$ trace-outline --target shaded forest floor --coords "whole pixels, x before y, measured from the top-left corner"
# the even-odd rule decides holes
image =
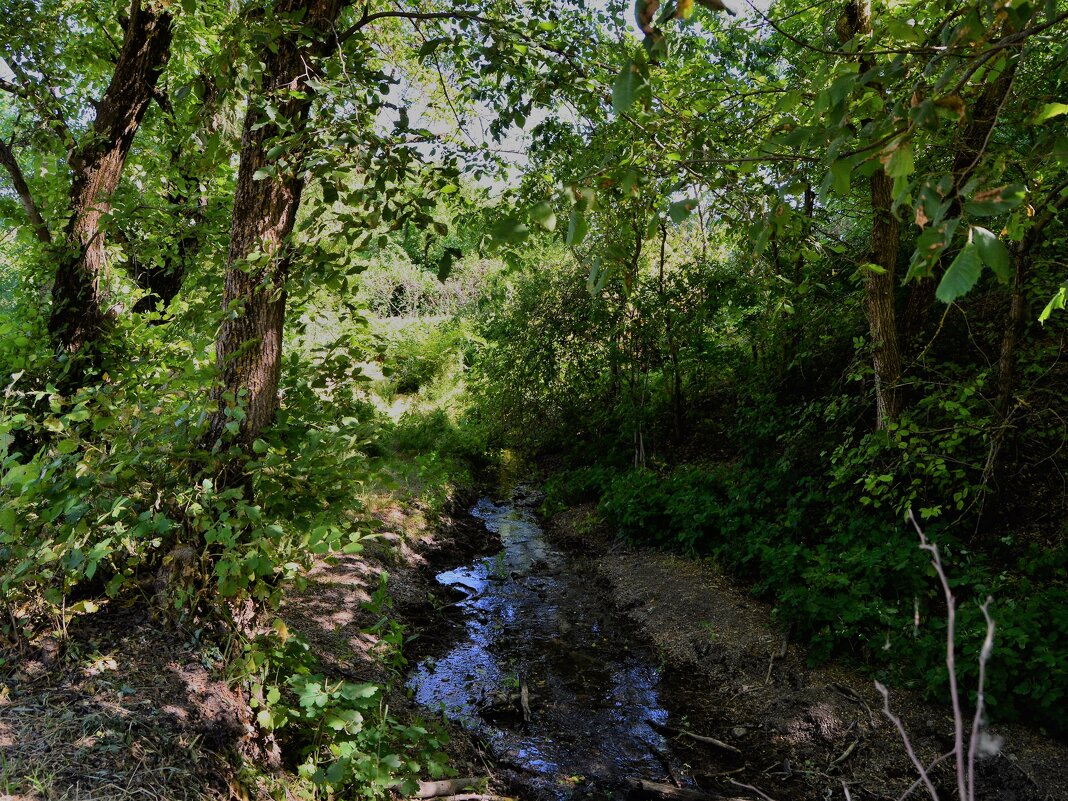
[[[299,798],[299,783],[291,769],[272,767],[271,743],[257,742],[249,701],[224,673],[225,657],[218,645],[204,646],[193,632],[169,629],[138,605],[112,605],[72,622],[64,646],[49,638],[22,653],[6,653],[0,667],[0,801],[86,801]],[[387,683],[389,673],[376,654],[380,638],[363,631],[374,623],[377,614],[365,608],[385,571],[397,617],[413,627],[426,618],[428,588],[439,565],[462,560],[489,545],[479,526],[444,515],[431,527],[419,505],[390,503],[375,513],[382,531],[364,553],[321,560],[309,574],[306,588],[287,597],[277,615],[309,642],[329,678]],[[485,775],[478,749],[457,729],[446,750],[455,768]],[[388,707],[399,720],[425,717],[395,680]]]
[[[844,782],[856,799],[897,799],[916,777],[868,679],[836,665],[810,669],[803,648],[787,641],[772,620],[769,608],[706,564],[650,550],[622,548],[595,519],[589,506],[564,510],[545,523],[547,533],[588,575],[610,618],[622,614],[636,639],[656,647],[662,664],[660,695],[674,728],[716,738],[739,750],[736,754],[682,736],[670,737],[670,746],[687,768],[670,779],[714,793],[755,800],[754,787],[778,800],[841,797]],[[158,799],[295,797],[291,774],[239,765],[238,754],[252,752],[251,710],[218,672],[224,655],[161,627],[135,608],[113,607],[76,621],[63,654],[48,644],[9,662],[0,689],[0,799]],[[304,635],[332,677],[363,681],[386,681],[389,671],[375,655],[380,642],[366,631],[377,614],[365,608],[384,571],[388,572],[393,616],[415,636],[404,647],[409,664],[453,637],[464,625],[455,608],[442,601],[435,573],[497,550],[498,544],[460,503],[433,525],[417,507],[389,503],[376,511],[382,533],[366,553],[320,562],[303,591],[290,595],[280,613],[291,629]],[[1068,799],[1068,748],[1021,726],[998,726],[1004,744],[997,756],[981,763],[984,799]],[[950,709],[926,705],[907,693],[894,693],[891,702],[907,724],[921,758],[928,762],[952,746]],[[489,776],[498,791],[524,796],[523,776],[495,761],[474,738],[452,725],[449,756],[460,775]],[[402,719],[424,716],[396,680],[389,708]],[[953,785],[948,770],[937,774],[943,787]]]

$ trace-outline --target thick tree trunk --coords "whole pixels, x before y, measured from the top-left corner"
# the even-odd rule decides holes
[[[53,305],[49,322],[49,330],[58,348],[73,355],[89,344],[95,344],[103,331],[106,318],[101,283],[105,266],[105,240],[100,222],[110,207],[110,198],[117,186],[133,140],[150,101],[159,76],[169,57],[172,34],[172,18],[163,6],[134,0],[126,27],[126,34],[110,84],[98,106],[94,123],[83,145],[70,159],[73,178],[70,194],[71,218],[66,230],[67,249],[59,255],[52,295]]]
[[[304,182],[299,168],[291,166],[285,175],[256,180],[256,173],[268,166],[267,154],[271,141],[280,135],[279,121],[292,133],[303,130],[311,106],[310,67],[317,60],[313,48],[297,46],[298,31],[291,31],[261,53],[263,101],[254,101],[246,115],[236,190],[223,302],[223,310],[230,310],[220,328],[216,343],[216,356],[220,379],[217,402],[207,437],[207,445],[215,449],[226,439],[245,450],[273,420],[277,409],[289,258],[286,251],[300,202]],[[276,10],[281,16],[303,12],[303,25],[326,34],[339,14],[340,0],[284,0]],[[239,460],[231,460],[223,465],[218,483],[231,486],[242,482],[243,470]],[[270,254],[263,266],[251,267],[246,261],[251,254]],[[269,117],[265,109],[271,105],[275,114]]]
[[[892,179],[879,169],[871,178],[872,208],[873,212],[871,261],[883,269],[882,273],[869,272],[866,278],[866,308],[873,345],[873,362],[875,377],[877,425],[880,429],[897,417],[901,410],[901,361],[896,320],[895,297],[895,275],[899,244],[899,225],[892,213]]]

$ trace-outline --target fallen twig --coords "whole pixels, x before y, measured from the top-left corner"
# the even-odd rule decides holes
[[[525,681],[521,684],[520,699],[520,703],[523,715],[523,719],[525,723],[529,723],[532,717],[529,702],[529,690]]]
[[[731,784],[751,791],[756,793],[766,801],[775,801],[772,798],[754,786],[740,782],[732,778],[729,780]]]
[[[642,779],[627,779],[626,784],[635,790],[646,794],[673,801],[710,801],[718,797],[699,791],[686,788],[680,788],[665,784]]]
[[[852,753],[858,744],[859,743],[859,739],[853,741],[841,755],[834,760],[831,764],[832,767],[839,765],[845,761]]]
[[[703,744],[709,745],[738,755],[743,754],[740,750],[734,746],[715,738],[697,734],[686,730],[671,727],[651,719],[647,719],[647,724],[656,731],[666,735],[687,737]]]
[[[776,659],[784,659],[788,650],[788,638],[784,636],[782,644],[779,650],[771,654],[767,672],[764,683],[766,685],[770,683],[774,663]]]

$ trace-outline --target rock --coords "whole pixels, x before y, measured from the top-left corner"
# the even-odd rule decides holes
[[[746,728],[742,727],[736,727],[732,729],[732,736],[736,738],[744,738],[748,733]]]

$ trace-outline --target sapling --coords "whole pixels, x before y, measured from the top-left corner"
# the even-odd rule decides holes
[[[933,800],[938,801],[939,797],[929,773],[940,763],[951,757],[955,759],[958,796],[961,801],[975,801],[975,762],[978,755],[988,756],[997,753],[1001,742],[982,731],[985,704],[984,689],[987,665],[992,651],[995,626],[989,612],[990,596],[980,607],[986,623],[986,632],[979,658],[979,673],[975,711],[971,723],[967,746],[965,740],[966,721],[957,680],[955,646],[956,602],[942,564],[938,547],[927,538],[911,510],[908,515],[920,538],[920,547],[929,553],[943,592],[947,608],[946,657],[954,722],[954,746],[952,751],[939,757],[925,767],[918,757],[902,721],[890,710],[888,689],[877,681],[876,687],[884,699],[884,713],[898,730],[909,757],[920,776],[898,800],[905,799],[922,783]]]

